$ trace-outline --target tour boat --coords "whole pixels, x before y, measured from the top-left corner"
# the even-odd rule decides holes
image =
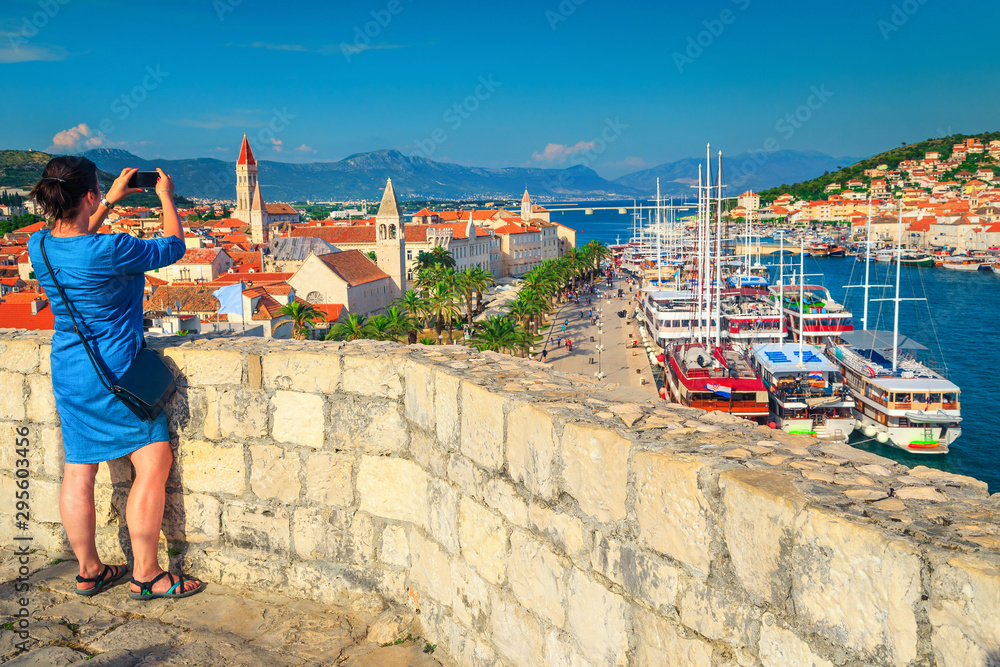
[[[825,244],[814,244],[808,249],[808,253],[812,256],[817,257],[825,257],[830,255],[829,247]]]
[[[829,257],[844,257],[847,252],[846,248],[840,246],[836,246],[829,249]]]
[[[743,288],[736,290],[728,290],[722,293],[722,299],[720,305],[722,330],[725,337],[732,342],[759,343],[780,341],[784,336],[783,315],[780,309],[759,290],[750,288]]]
[[[935,260],[933,256],[928,255],[921,253],[908,253],[900,256],[899,261],[902,265],[925,267],[934,266]]]
[[[894,332],[860,330],[843,334],[840,343],[831,345],[829,352],[836,360],[857,404],[854,413],[865,436],[910,452],[941,454],[947,453],[951,444],[961,435],[960,391],[957,386],[915,358],[911,353],[927,348],[904,336],[894,336]]]
[[[769,423],[789,433],[811,435],[821,440],[846,443],[856,424],[853,412],[855,402],[838,369],[822,353],[818,347],[779,343],[754,345],[751,360],[769,393]]]
[[[762,424],[766,421],[769,409],[767,388],[739,349],[729,344],[715,345],[708,343],[691,342],[672,345],[665,352],[665,378],[670,394],[670,399],[679,404],[711,411],[721,411],[755,421]]]
[[[782,309],[788,320],[789,328],[795,341],[802,335],[807,343],[818,343],[825,338],[838,336],[845,332],[853,330],[853,316],[834,300],[827,288],[817,285],[802,285],[802,290],[784,289]],[[778,300],[779,290],[773,285],[770,289],[772,299]]]

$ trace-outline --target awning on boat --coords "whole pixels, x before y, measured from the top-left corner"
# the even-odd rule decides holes
[[[855,330],[839,334],[840,338],[849,345],[862,350],[875,350],[892,349],[894,335],[892,331],[876,330]],[[907,350],[927,350],[928,348],[904,335],[900,334],[898,338],[898,349]]]

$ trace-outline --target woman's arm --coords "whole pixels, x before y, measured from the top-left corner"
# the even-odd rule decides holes
[[[142,192],[141,188],[128,188],[128,182],[132,175],[140,170],[137,168],[127,168],[122,170],[121,174],[114,182],[105,197],[112,205],[119,203],[130,194]],[[109,213],[109,209],[102,203],[93,215],[89,218],[89,233],[96,233],[103,224]]]
[[[164,237],[171,236],[175,236],[183,241],[184,237],[184,231],[175,205],[172,196],[174,191],[174,187],[171,178],[160,169],[157,169],[160,175],[156,187],[156,192],[160,199],[162,208],[162,215],[163,233]]]

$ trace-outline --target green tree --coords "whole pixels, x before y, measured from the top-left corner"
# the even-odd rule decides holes
[[[374,334],[371,326],[368,324],[366,316],[356,313],[350,313],[346,320],[336,323],[330,330],[325,339],[328,340],[339,340],[350,341],[373,338]]]
[[[460,313],[460,309],[457,305],[458,296],[452,285],[439,281],[430,291],[427,298],[428,302],[428,309],[434,319],[438,340],[440,341],[443,329],[447,326],[448,332],[448,344],[453,344],[453,326]]]
[[[291,325],[293,338],[297,340],[306,340],[311,333],[315,321],[325,321],[325,314],[306,302],[295,301],[283,306],[278,312],[283,315],[290,317],[292,319],[281,322],[275,329],[276,331],[286,325]]]
[[[417,342],[419,330],[423,328],[423,321],[427,314],[427,302],[417,290],[408,290],[405,294],[393,302],[393,306],[398,306],[405,317],[406,325],[406,331],[409,345]]]

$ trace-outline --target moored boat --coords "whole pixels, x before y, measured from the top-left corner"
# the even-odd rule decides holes
[[[671,400],[677,403],[710,411],[720,411],[750,419],[762,424],[767,418],[769,409],[767,389],[760,378],[740,351],[729,344],[713,346],[709,343],[693,342],[673,345],[666,350],[664,374]]]
[[[978,271],[984,260],[980,258],[965,256],[952,256],[944,259],[942,264],[944,268],[953,270],[974,271]]]
[[[899,260],[902,265],[926,267],[935,266],[935,257],[921,253],[911,253],[902,255]]]

